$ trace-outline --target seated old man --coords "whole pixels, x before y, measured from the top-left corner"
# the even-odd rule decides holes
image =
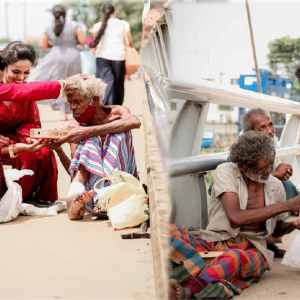
[[[275,129],[269,113],[269,112],[261,108],[252,108],[242,115],[241,118],[242,129],[243,133],[253,130],[264,134],[268,134],[274,141],[275,146],[278,139],[275,133]],[[295,186],[289,179],[293,172],[293,167],[289,164],[284,163],[280,163],[276,168],[272,165],[271,175],[279,179],[282,183],[284,187],[286,195],[287,200],[296,196],[299,194]],[[267,240],[267,245],[268,249],[274,252],[274,256],[282,258],[285,253],[285,249],[280,249],[275,243],[281,242],[281,238],[275,239],[270,235]],[[211,194],[211,186],[209,189],[208,193]],[[227,160],[230,161],[230,155]]]
[[[208,205],[209,221],[206,230],[201,230],[200,237],[192,236],[185,228],[171,223],[170,240],[170,252],[171,272],[170,287],[171,299],[188,299],[192,297],[197,299],[216,298],[230,298],[240,293],[253,282],[259,280],[266,270],[272,269],[274,253],[267,249],[266,240],[268,236],[280,237],[300,227],[299,219],[289,222],[285,222],[289,212],[295,212],[300,210],[300,196],[295,197],[286,202],[285,191],[281,181],[271,175],[271,167],[273,163],[275,153],[274,140],[268,135],[253,131],[249,131],[239,137],[238,142],[233,144],[230,150],[231,162],[219,165],[215,171],[211,197]],[[206,264],[200,255],[200,251],[222,251],[223,253]]]
[[[118,131],[113,127],[115,116],[112,112],[115,107],[104,107],[100,105],[104,98],[106,85],[102,80],[93,76],[89,76],[86,80],[80,79],[74,88],[64,92],[64,96],[70,104],[70,108],[73,112],[73,116],[80,126],[84,126],[94,132],[94,128],[101,127],[101,125],[106,128],[103,134],[82,139],[80,143],[71,145],[72,158],[71,163],[60,148],[58,154],[65,168],[68,168],[71,176],[71,183],[67,201],[67,209],[69,218],[72,220],[82,219],[85,211],[85,203],[93,210],[96,199],[92,199],[94,185],[101,178],[111,175],[116,168],[122,171],[129,173],[138,178],[131,131],[123,132]],[[105,183],[101,182],[96,188],[102,188]],[[111,126],[112,132],[107,134],[107,131]],[[124,129],[128,126],[119,127]],[[92,190],[87,194],[84,192]]]

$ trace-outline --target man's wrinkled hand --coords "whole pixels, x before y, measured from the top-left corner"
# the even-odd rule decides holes
[[[59,139],[55,140],[55,143],[60,144],[66,143],[66,142],[70,143],[74,143],[77,144],[84,139],[88,137],[89,137],[90,130],[89,127],[76,126],[76,127],[71,128],[68,134],[65,136]]]
[[[58,150],[60,149],[62,144],[53,142],[56,140],[52,139],[46,139],[45,142],[47,143],[44,145],[50,149],[54,150]]]
[[[300,229],[300,219],[299,218],[297,219],[292,221],[291,223],[294,225],[295,229]]]
[[[271,173],[273,174],[272,175],[283,181],[285,181],[289,179],[293,174],[293,169],[291,165],[283,163],[280,163],[277,167],[275,171]]]
[[[289,201],[284,202],[285,205],[287,205],[288,210],[286,211],[291,212],[300,212],[300,195],[297,196],[293,198],[288,200]]]

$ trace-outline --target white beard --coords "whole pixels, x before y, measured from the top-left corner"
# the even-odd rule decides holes
[[[250,171],[251,172],[247,171],[246,172],[245,170],[244,175],[252,181],[255,182],[262,183],[266,183],[269,179],[269,175],[267,179],[262,179],[261,177],[267,174],[254,174]]]

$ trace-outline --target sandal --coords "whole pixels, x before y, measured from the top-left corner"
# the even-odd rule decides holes
[[[31,204],[37,207],[42,208],[47,208],[52,206],[53,204],[47,201],[44,201],[37,198],[28,198],[23,200],[23,203]]]
[[[94,206],[93,211],[93,216],[101,219],[108,219],[107,212],[103,211],[100,211],[100,209],[98,207]],[[95,211],[95,208],[98,209],[98,212]]]
[[[283,258],[283,257],[286,252],[286,250],[282,249],[280,249],[277,245],[273,244],[267,244],[267,249],[273,252],[274,253],[274,257],[277,258]]]

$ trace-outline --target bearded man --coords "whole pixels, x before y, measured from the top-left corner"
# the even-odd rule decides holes
[[[54,147],[62,163],[71,175],[71,183],[67,201],[67,207],[68,215],[71,220],[75,220],[82,219],[85,213],[86,205],[96,215],[100,217],[106,217],[105,212],[101,212],[95,205],[97,201],[96,195],[92,198],[94,186],[98,180],[112,174],[116,168],[126,172],[138,178],[132,136],[130,129],[139,127],[140,123],[137,118],[128,113],[124,113],[124,107],[106,106],[102,106],[101,103],[104,98],[106,85],[101,79],[94,76],[88,76],[85,80],[79,79],[75,86],[68,91],[64,91],[63,95],[70,104],[70,108],[73,112],[73,116],[80,126],[76,126],[72,129],[80,128],[77,134],[80,138],[79,144],[75,143],[71,145],[72,161],[67,157],[59,145],[65,140],[62,139],[50,142],[59,146]],[[96,188],[101,188],[109,183],[101,182]],[[138,122],[133,122],[134,117]],[[84,191],[92,191],[87,193]]]
[[[231,162],[219,165],[215,171],[211,197],[208,205],[209,221],[207,228],[201,231],[201,238],[193,236],[182,227],[174,224],[171,225],[170,255],[171,267],[171,278],[170,283],[171,299],[188,299],[192,297],[197,299],[216,298],[230,298],[239,293],[253,282],[259,280],[266,270],[272,268],[274,253],[267,249],[266,241],[268,236],[281,237],[300,227],[300,219],[289,222],[285,222],[289,212],[296,212],[300,210],[300,195],[287,201],[284,188],[280,180],[270,174],[275,154],[274,140],[269,135],[260,133],[256,131],[249,131],[240,136],[237,143],[233,144],[230,150]],[[200,254],[201,251],[223,251],[223,253],[206,265]]]

